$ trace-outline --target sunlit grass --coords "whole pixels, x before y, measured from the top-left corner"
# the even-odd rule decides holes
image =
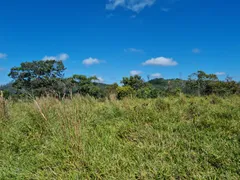
[[[193,97],[189,98],[184,96],[144,100],[138,99],[125,99],[121,101],[112,100],[101,101],[88,97],[77,96],[70,100],[59,101],[51,97],[38,99],[34,102],[7,102],[6,107],[8,115],[7,119],[0,112],[0,179],[240,179],[240,97],[234,96],[225,99],[214,96],[201,98]]]

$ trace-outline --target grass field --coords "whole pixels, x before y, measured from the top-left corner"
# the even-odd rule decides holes
[[[240,96],[234,96],[227,98],[221,98],[214,96],[200,98],[196,97],[170,97],[151,100],[127,99],[120,101],[101,101],[86,97],[75,96],[72,100],[59,101],[53,98],[45,98],[39,99],[34,102],[6,102],[6,107],[0,109],[0,179],[105,179],[109,180],[114,179],[124,180],[133,179],[240,179]]]

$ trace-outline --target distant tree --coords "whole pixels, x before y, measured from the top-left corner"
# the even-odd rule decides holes
[[[227,76],[226,80],[224,81],[219,81],[215,84],[214,91],[215,94],[223,96],[224,95],[229,95],[236,94],[240,92],[240,87],[238,83],[234,81],[231,77]]]
[[[83,75],[73,75],[72,80],[72,82],[76,91],[77,92],[82,95],[88,95],[93,96],[97,98],[102,97],[104,96],[104,92],[97,86],[93,83],[98,80],[96,76],[88,77],[87,77]]]
[[[199,71],[190,75],[188,80],[187,85],[191,90],[192,91],[198,92],[196,93],[200,96],[201,95],[208,95],[212,93],[215,85],[218,80],[217,76],[214,74],[206,74],[206,73],[202,71]]]
[[[12,86],[18,90],[18,92],[24,93],[28,93],[35,96],[40,96],[45,94],[49,94],[57,93],[59,90],[59,84],[63,78],[64,76],[64,70],[66,69],[63,64],[62,61],[51,60],[41,61],[43,60],[39,61],[27,62],[21,63],[20,67],[13,67],[10,72],[8,76],[11,77],[14,81]]]
[[[129,78],[127,77],[123,77],[122,81],[120,82],[124,85],[122,86],[129,86],[133,88],[135,90],[136,90],[149,86],[149,84],[145,82],[144,81],[141,77],[142,76],[136,75],[134,76],[130,76]]]

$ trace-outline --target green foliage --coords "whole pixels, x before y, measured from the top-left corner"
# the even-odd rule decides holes
[[[89,95],[98,98],[103,97],[103,91],[98,87],[94,84],[94,81],[98,80],[96,76],[91,77],[87,77],[83,75],[73,75],[72,80],[72,82],[75,88],[75,91],[84,96],[87,95]]]
[[[219,81],[218,82],[214,84],[213,91],[216,94],[222,96],[228,96],[230,95],[239,93],[240,87],[236,82],[231,79],[227,78],[226,81],[227,82]]]
[[[72,100],[66,99],[60,101],[52,97],[38,99],[34,102],[24,101],[16,102],[6,101],[6,105],[9,116],[7,120],[0,121],[0,179],[239,179],[240,139],[240,97],[235,95],[223,98],[217,96],[201,97],[173,97],[149,99],[126,98],[120,101],[102,101],[89,97],[74,96]]]
[[[189,79],[187,83],[188,87],[193,91],[197,92],[199,96],[202,95],[208,95],[213,93],[213,88],[215,84],[218,80],[217,76],[214,74],[206,74],[206,73],[202,71],[197,71],[199,72],[193,73],[193,74],[189,76]]]
[[[143,87],[145,88],[138,89],[136,93],[136,97],[145,99],[150,98],[157,98],[158,96],[158,90],[154,88],[150,87]]]
[[[144,80],[140,77],[142,76],[136,75],[134,76],[130,76],[129,78],[127,77],[123,77],[122,81],[120,82],[124,85],[122,86],[129,86],[135,90],[137,90],[145,87],[149,85],[148,84],[144,82]]]
[[[122,81],[123,87],[118,87],[117,83],[110,85],[99,83],[97,77],[88,77],[84,75],[73,75],[72,77],[64,78],[65,67],[62,61],[48,60],[46,61],[35,61],[22,63],[20,67],[13,67],[8,75],[13,79],[13,82],[4,86],[0,86],[0,90],[4,90],[6,98],[10,96],[14,99],[21,99],[27,96],[35,97],[39,97],[48,95],[58,97],[58,98],[71,97],[77,93],[84,96],[89,95],[98,98],[102,98],[107,97],[111,99],[117,98],[121,99],[125,97],[136,97],[144,99],[171,96],[181,96],[181,94],[198,95],[198,96],[215,94],[221,96],[228,96],[234,94],[240,94],[240,84],[234,81],[229,77],[227,77],[226,81],[219,81],[216,75],[212,74],[207,74],[203,71],[199,71],[190,75],[188,80],[174,79],[162,79],[164,78],[153,79],[146,82],[138,75],[127,77],[123,77]]]
[[[59,84],[58,84],[64,76],[63,71],[64,73],[65,68],[62,62],[63,61],[48,60],[46,61],[37,61],[21,63],[20,67],[16,67],[12,68],[9,74],[9,78],[10,77],[14,80],[13,85],[17,90],[23,93],[27,93],[35,96],[39,96],[59,92]]]
[[[134,89],[130,86],[125,86],[121,87],[118,87],[117,90],[117,97],[118,99],[122,99],[127,97],[131,97],[135,96],[135,93]]]

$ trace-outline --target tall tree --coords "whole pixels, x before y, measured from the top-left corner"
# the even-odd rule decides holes
[[[62,61],[50,60],[43,61],[42,60],[38,61],[28,62],[21,63],[20,67],[13,67],[10,72],[8,76],[12,78],[14,81],[12,86],[18,90],[18,92],[31,94],[35,96],[40,96],[44,94],[51,93],[57,93],[59,90],[59,84],[63,78],[64,76],[64,70],[66,69]]]

